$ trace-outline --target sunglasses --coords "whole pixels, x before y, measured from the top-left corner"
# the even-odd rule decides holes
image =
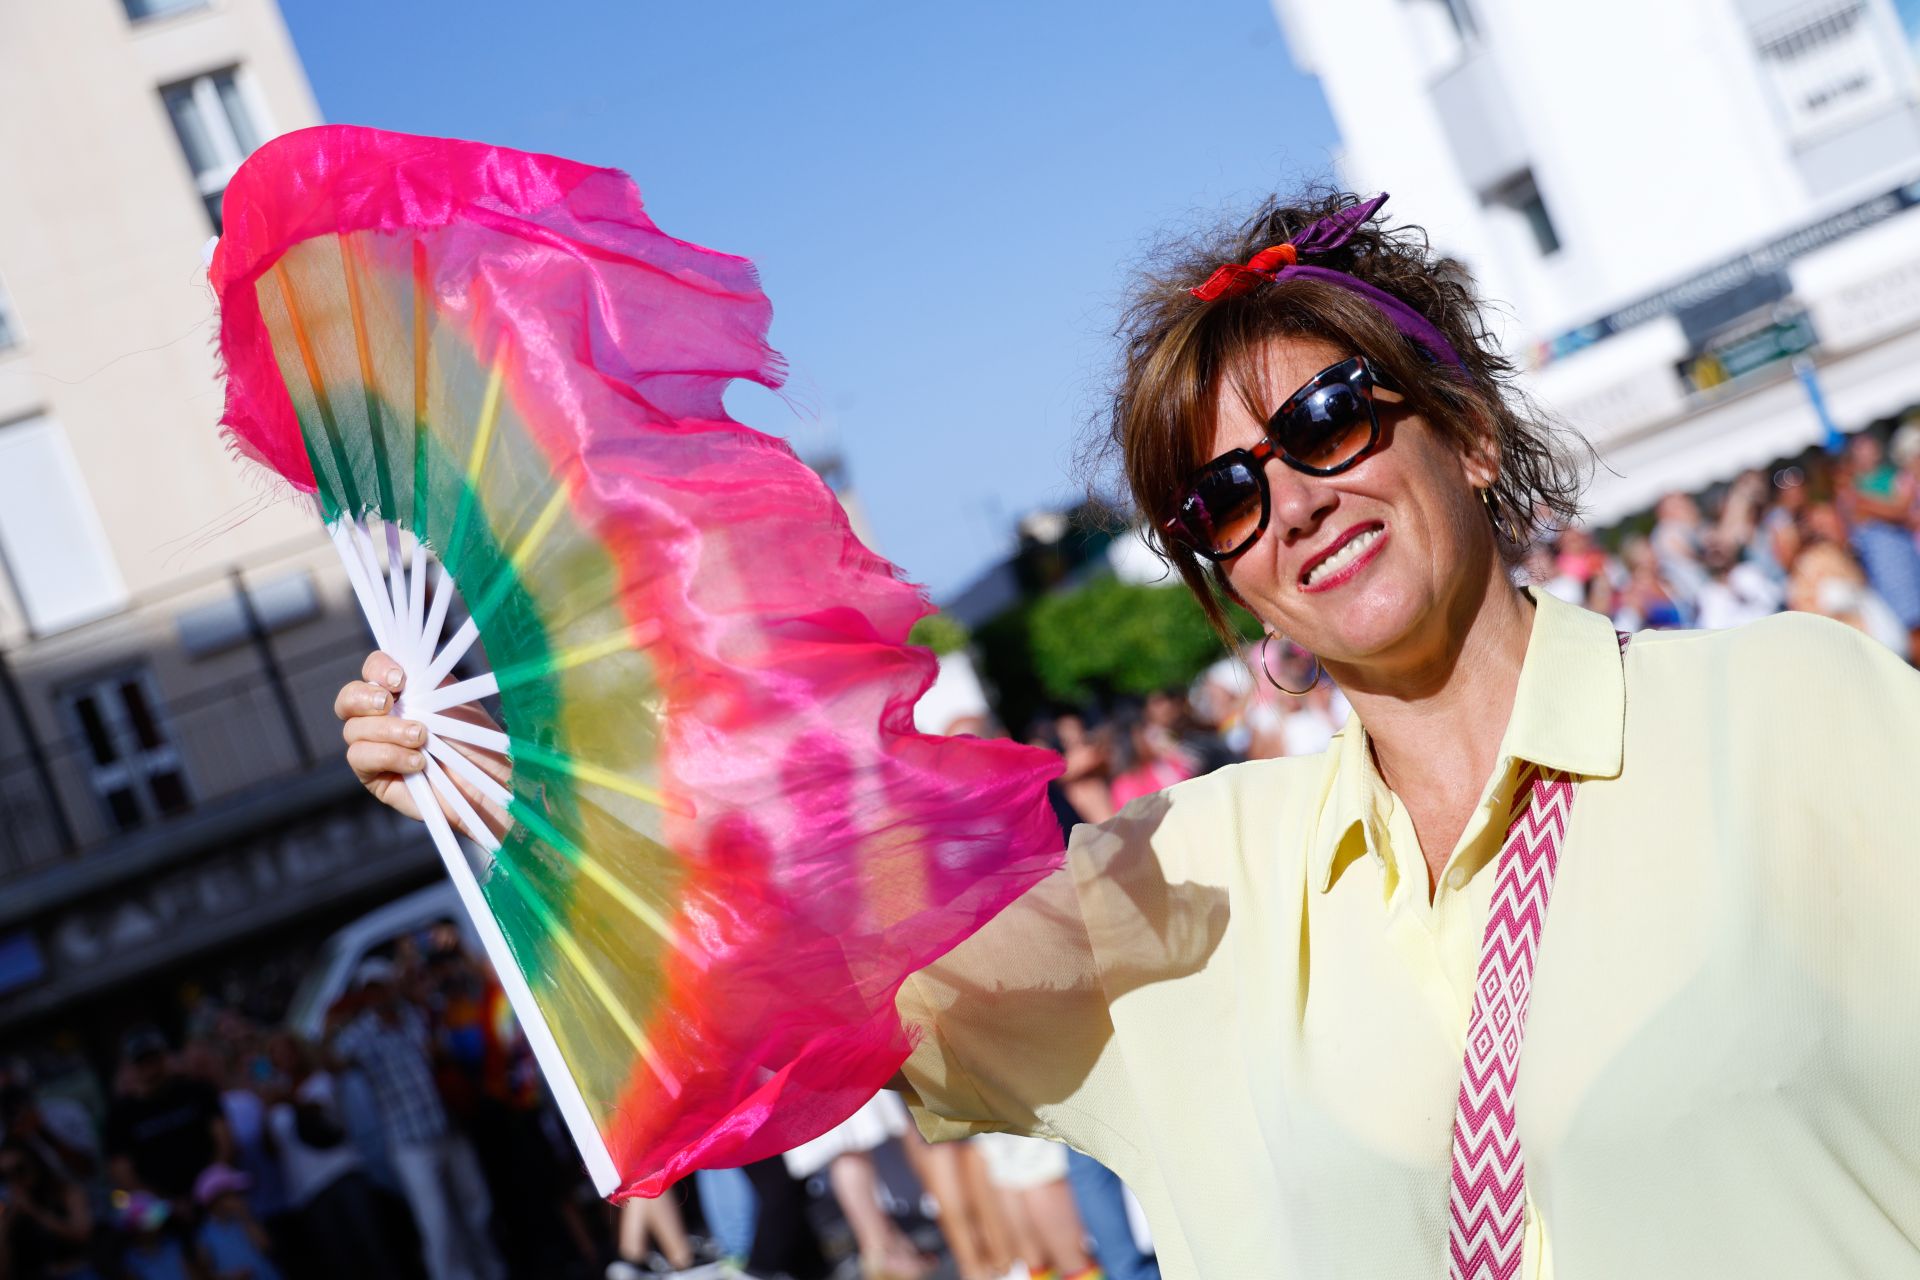
[[[1249,449],[1235,449],[1211,460],[1196,472],[1180,500],[1175,514],[1163,522],[1163,529],[1202,556],[1215,561],[1228,559],[1249,547],[1265,531],[1271,515],[1271,498],[1265,472],[1266,463],[1275,456],[1298,472],[1321,477],[1339,474],[1360,462],[1379,442],[1379,425],[1374,396],[1376,389],[1398,390],[1362,357],[1356,356],[1322,370],[1292,394],[1265,423],[1264,439]]]

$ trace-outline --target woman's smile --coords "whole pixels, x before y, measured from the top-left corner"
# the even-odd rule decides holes
[[[1306,562],[1298,578],[1301,588],[1308,592],[1325,592],[1351,581],[1376,559],[1388,540],[1388,530],[1381,521],[1369,521],[1355,525]]]

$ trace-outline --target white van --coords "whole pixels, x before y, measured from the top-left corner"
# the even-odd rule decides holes
[[[285,1022],[287,1028],[313,1041],[321,1037],[328,1009],[347,991],[361,962],[371,955],[390,947],[397,939],[423,931],[442,919],[454,921],[470,954],[482,955],[483,949],[453,885],[443,879],[371,911],[339,929],[327,939],[293,995]]]

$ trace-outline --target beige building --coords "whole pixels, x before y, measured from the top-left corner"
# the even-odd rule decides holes
[[[0,5],[0,664],[0,1031],[21,1021],[82,1027],[101,1045],[133,1011],[166,1004],[167,982],[286,936],[326,929],[370,899],[433,872],[418,840],[385,826],[339,764],[329,696],[366,650],[365,632],[313,514],[228,455],[216,430],[222,402],[204,260],[225,185],[247,153],[271,136],[319,122],[316,104],[274,0],[20,0]]]

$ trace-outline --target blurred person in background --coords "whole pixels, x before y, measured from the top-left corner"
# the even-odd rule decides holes
[[[354,979],[363,1011],[334,1034],[327,1047],[339,1062],[359,1067],[371,1087],[389,1143],[389,1154],[418,1231],[430,1280],[504,1280],[504,1268],[490,1235],[492,1208],[488,1188],[471,1144],[451,1126],[431,1069],[429,1032],[425,1019],[399,992],[400,975],[392,962],[376,957],[363,961]]]
[[[1595,541],[1590,531],[1582,525],[1571,525],[1561,531],[1554,548],[1554,564],[1556,576],[1577,585],[1580,590],[1567,598],[1570,603],[1581,603],[1588,585],[1594,577],[1605,573],[1608,568],[1606,552]]]
[[[1802,544],[1799,522],[1807,507],[1809,486],[1803,468],[1788,465],[1775,472],[1771,480],[1772,503],[1766,505],[1758,517],[1747,550],[1748,558],[1782,589]]]
[[[1785,597],[1789,609],[1828,617],[1868,634],[1904,659],[1911,660],[1911,635],[1899,618],[1871,586],[1864,571],[1850,549],[1846,525],[1833,505],[1817,504],[1809,507],[1801,524],[1802,545],[1794,561]]]
[[[831,1270],[808,1214],[809,1201],[804,1185],[790,1175],[782,1156],[774,1156],[742,1166],[755,1192],[756,1222],[746,1270],[753,1276],[773,1280],[825,1280]]]
[[[1707,535],[1703,547],[1703,566],[1709,575],[1699,592],[1696,609],[1696,625],[1702,629],[1714,630],[1743,625],[1778,611],[1782,603],[1783,593],[1758,567],[1740,558],[1739,544],[1729,541],[1731,536],[1717,529]]]
[[[1187,686],[1173,685],[1149,694],[1143,713],[1150,722],[1163,722],[1178,747],[1194,765],[1196,777],[1245,758],[1228,743],[1219,720],[1211,712],[1203,713],[1191,698]]]
[[[215,1162],[230,1163],[234,1149],[216,1087],[177,1071],[169,1060],[167,1042],[155,1028],[144,1026],[129,1031],[123,1040],[119,1089],[109,1108],[104,1129],[104,1143],[113,1185],[124,1191],[148,1191],[170,1202],[177,1212],[191,1218],[192,1188],[201,1171]]]
[[[1891,436],[1887,450],[1889,460],[1902,477],[1900,482],[1913,499],[1905,521],[1915,532],[1916,543],[1920,545],[1920,413],[1909,414]]]
[[[1108,820],[1117,809],[1111,793],[1111,772],[1112,752],[1107,736],[1090,732],[1086,718],[1078,712],[1068,711],[1055,715],[1053,728],[1066,767],[1059,780],[1066,802],[1083,822],[1096,823]]]
[[[1008,1133],[986,1133],[973,1140],[984,1158],[989,1177],[999,1194],[1004,1213],[1012,1229],[1016,1254],[1029,1280],[1100,1280],[1102,1272],[1086,1251],[1087,1235],[1069,1183],[1066,1145]]]
[[[939,1228],[953,1259],[960,1280],[1001,1280],[1012,1264],[1010,1232],[985,1176],[977,1150],[970,1141],[929,1144],[910,1125],[901,1140],[904,1152],[935,1207]]]
[[[1254,675],[1239,652],[1230,652],[1204,669],[1190,686],[1189,699],[1197,717],[1212,725],[1224,748],[1236,760],[1247,760],[1252,747],[1252,734],[1246,722],[1246,708],[1255,691]]]
[[[616,1244],[618,1255],[605,1269],[606,1280],[644,1280],[648,1277],[678,1277],[682,1280],[710,1280],[723,1274],[723,1268],[716,1263],[699,1259],[671,1189],[656,1198],[632,1197],[619,1204]]]
[[[80,1183],[54,1168],[35,1145],[22,1138],[10,1136],[0,1143],[0,1259],[0,1276],[8,1280],[97,1280],[90,1260],[94,1223],[86,1192]]]
[[[492,969],[468,954],[452,921],[444,921],[433,928],[421,986],[434,1049],[436,1080],[454,1126],[469,1135],[491,1193],[497,1231],[508,1268],[520,1275],[538,1264],[556,1269],[555,1248],[571,1247],[583,1268],[595,1265],[599,1252],[571,1194],[579,1177],[548,1140],[542,1123],[546,1094],[531,1048]]]
[[[273,1240],[277,1252],[284,1254],[293,1237],[292,1209],[287,1196],[281,1161],[267,1125],[267,1102],[261,1091],[271,1085],[275,1071],[267,1054],[264,1033],[236,1010],[224,1009],[214,1016],[203,1056],[219,1087],[222,1112],[231,1141],[234,1167],[247,1177],[247,1209]]]
[[[758,1206],[753,1184],[742,1169],[698,1169],[693,1176],[702,1215],[706,1221],[714,1242],[728,1264],[736,1268],[744,1266],[752,1247]]]
[[[931,1273],[931,1266],[890,1215],[882,1200],[882,1185],[871,1152],[903,1134],[909,1123],[905,1107],[896,1094],[884,1091],[875,1095],[848,1119],[826,1133],[785,1153],[786,1169],[797,1179],[807,1179],[824,1170],[831,1193],[854,1234],[862,1276],[869,1280],[922,1280]]]
[[[1522,571],[1526,581],[1569,603],[1580,604],[1585,596],[1585,585],[1571,574],[1564,571],[1550,544],[1543,543],[1534,545],[1524,561]]]
[[[270,1257],[273,1249],[265,1229],[253,1218],[246,1199],[251,1182],[247,1174],[225,1164],[214,1164],[202,1172],[195,1185],[195,1199],[203,1212],[194,1237],[199,1264],[209,1280],[282,1280],[281,1273]]]
[[[1132,801],[1193,777],[1198,773],[1196,761],[1181,745],[1168,727],[1149,718],[1142,712],[1116,720],[1116,737],[1121,746],[1116,755],[1117,773],[1110,789],[1115,810],[1123,809]]]
[[[1665,571],[1665,562],[1647,537],[1631,536],[1622,544],[1622,557],[1626,572],[1626,581],[1621,591],[1621,603],[1643,628],[1656,629],[1678,628],[1686,625],[1687,613],[1681,602],[1679,593],[1670,583]],[[1704,581],[1704,571],[1699,571],[1699,578]]]
[[[317,1263],[316,1275],[364,1280],[403,1280],[407,1272],[392,1260],[395,1251],[377,1197],[381,1194],[366,1173],[360,1154],[350,1139],[337,1106],[334,1077],[320,1068],[312,1047],[294,1033],[283,1031],[272,1035],[266,1048],[275,1073],[267,1122],[281,1161],[289,1200],[299,1220],[302,1257]]]
[[[0,1070],[0,1140],[24,1142],[33,1148],[57,1175],[84,1185],[103,1172],[99,1152],[99,1137],[87,1108],[68,1098],[48,1096],[34,1086],[34,1078],[24,1061],[14,1060]]]
[[[1700,560],[1707,528],[1698,503],[1691,494],[1676,492],[1665,496],[1656,504],[1654,525],[1647,539],[1655,557],[1660,576],[1675,600],[1688,609],[1707,577]]]
[[[1910,634],[1903,651],[1910,659],[1920,641],[1920,548],[1916,546],[1910,521],[1917,494],[1912,478],[1888,460],[1878,438],[1870,432],[1860,432],[1848,442],[1842,474],[1843,484],[1835,499],[1850,526],[1852,546],[1871,586]]]
[[[1109,1280],[1159,1280],[1160,1274],[1157,1259],[1135,1240],[1127,1187],[1117,1175],[1093,1158],[1068,1148],[1068,1182],[1085,1227],[1100,1272]]]
[[[208,1280],[191,1257],[182,1237],[183,1226],[169,1201],[142,1189],[125,1194],[115,1214],[121,1245],[119,1263],[124,1280]]]
[[[1282,711],[1281,738],[1284,753],[1289,756],[1309,755],[1326,750],[1345,721],[1349,710],[1344,699],[1330,680],[1321,678]]]

